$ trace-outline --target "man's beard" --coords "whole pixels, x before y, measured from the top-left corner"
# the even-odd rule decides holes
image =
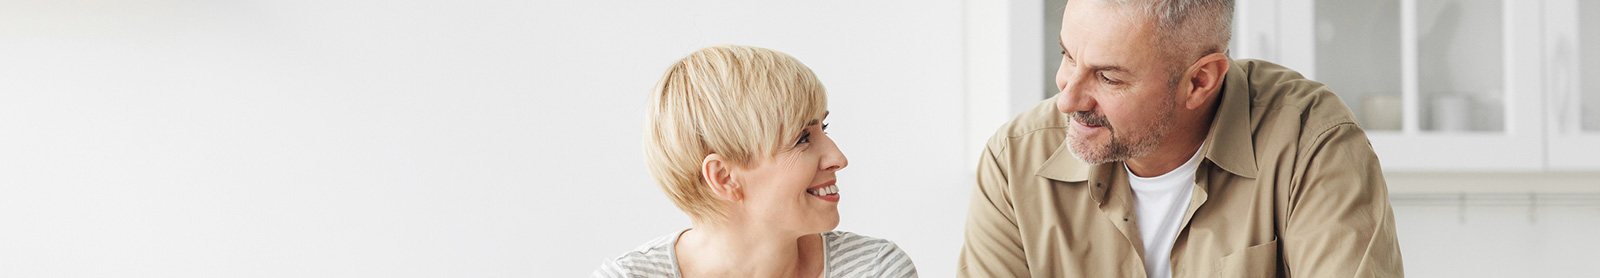
[[[1069,129],[1067,146],[1074,157],[1087,164],[1096,164],[1119,161],[1146,156],[1154,150],[1171,127],[1175,117],[1176,98],[1170,98],[1157,108],[1157,122],[1155,127],[1144,129],[1130,129],[1125,132],[1121,132],[1110,124],[1103,114],[1093,113],[1093,111],[1081,111],[1068,114],[1070,118],[1081,124],[1103,126],[1110,134],[1110,139],[1105,144],[1094,145],[1085,138]]]

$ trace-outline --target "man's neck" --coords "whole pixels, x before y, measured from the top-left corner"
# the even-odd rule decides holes
[[[1186,144],[1169,144],[1152,152],[1146,156],[1125,161],[1127,168],[1135,175],[1141,177],[1154,177],[1166,174],[1180,167],[1196,155],[1203,142],[1203,138],[1200,140],[1189,142],[1183,142]]]
[[[798,237],[790,236],[771,236],[772,233],[759,232],[737,227],[697,227],[684,233],[675,246],[679,261],[679,268],[684,277],[815,277],[821,274],[821,237],[817,233]]]
[[[1129,171],[1140,177],[1154,177],[1166,174],[1176,169],[1198,154],[1199,150],[1209,135],[1219,107],[1222,92],[1218,91],[1218,95],[1214,96],[1201,106],[1204,110],[1187,110],[1179,112],[1178,119],[1190,119],[1177,124],[1163,143],[1149,154],[1142,157],[1128,159],[1124,162]]]

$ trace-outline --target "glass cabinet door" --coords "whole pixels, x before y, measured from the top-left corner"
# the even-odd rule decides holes
[[[1505,130],[1505,105],[1504,20],[1501,0],[1414,0],[1413,25],[1408,27],[1415,29],[1416,100],[1419,128],[1427,132],[1459,133],[1464,132],[1484,132],[1497,133]],[[1321,2],[1343,2],[1323,0]]]
[[[1544,130],[1540,86],[1539,47],[1540,7],[1523,0],[1240,0],[1236,15],[1235,38],[1242,38],[1237,58],[1262,58],[1283,64],[1329,86],[1347,104],[1370,139],[1386,170],[1449,171],[1500,170],[1539,170],[1544,168]],[[1275,12],[1275,26],[1265,27],[1257,14]]]
[[[1584,132],[1591,133],[1600,132],[1600,15],[1600,4],[1594,1],[1580,2],[1579,14],[1590,15],[1586,17],[1580,17],[1579,48],[1580,59],[1575,59],[1581,63],[1580,71],[1582,80],[1580,108],[1579,125]]]
[[[1545,38],[1543,51],[1546,75],[1544,82],[1547,124],[1550,143],[1548,156],[1549,168],[1553,170],[1600,170],[1600,16],[1600,1],[1580,0],[1547,0],[1544,4]]]
[[[1505,132],[1506,82],[1504,11],[1501,0],[1316,0],[1313,7],[1316,42],[1314,51],[1315,79],[1325,83],[1345,100],[1367,131],[1411,131],[1429,133],[1501,133]]]
[[[1403,78],[1400,4],[1399,0],[1357,0],[1329,1],[1323,0],[1314,3],[1316,40],[1315,49],[1315,79],[1326,84],[1341,97],[1357,117],[1360,125],[1367,131],[1401,131],[1403,124]]]

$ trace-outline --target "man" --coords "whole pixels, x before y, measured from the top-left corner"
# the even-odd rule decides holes
[[[1074,0],[1066,4],[1060,36],[1063,58],[1055,81],[1061,93],[1003,126],[988,142],[978,169],[958,271],[960,277],[1395,277],[1404,275],[1385,184],[1375,153],[1347,107],[1327,87],[1280,66],[1261,61],[1230,61],[1226,54],[1232,19],[1232,0]]]

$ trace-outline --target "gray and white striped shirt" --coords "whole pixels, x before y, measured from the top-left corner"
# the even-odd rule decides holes
[[[824,277],[833,278],[878,277],[893,277],[897,278],[918,277],[915,267],[910,258],[891,241],[840,231],[830,231],[821,234],[824,244]],[[600,267],[592,273],[591,277],[620,278],[651,277],[676,278],[681,277],[677,267],[674,246],[682,231],[654,239],[637,248],[614,259],[604,261]]]

